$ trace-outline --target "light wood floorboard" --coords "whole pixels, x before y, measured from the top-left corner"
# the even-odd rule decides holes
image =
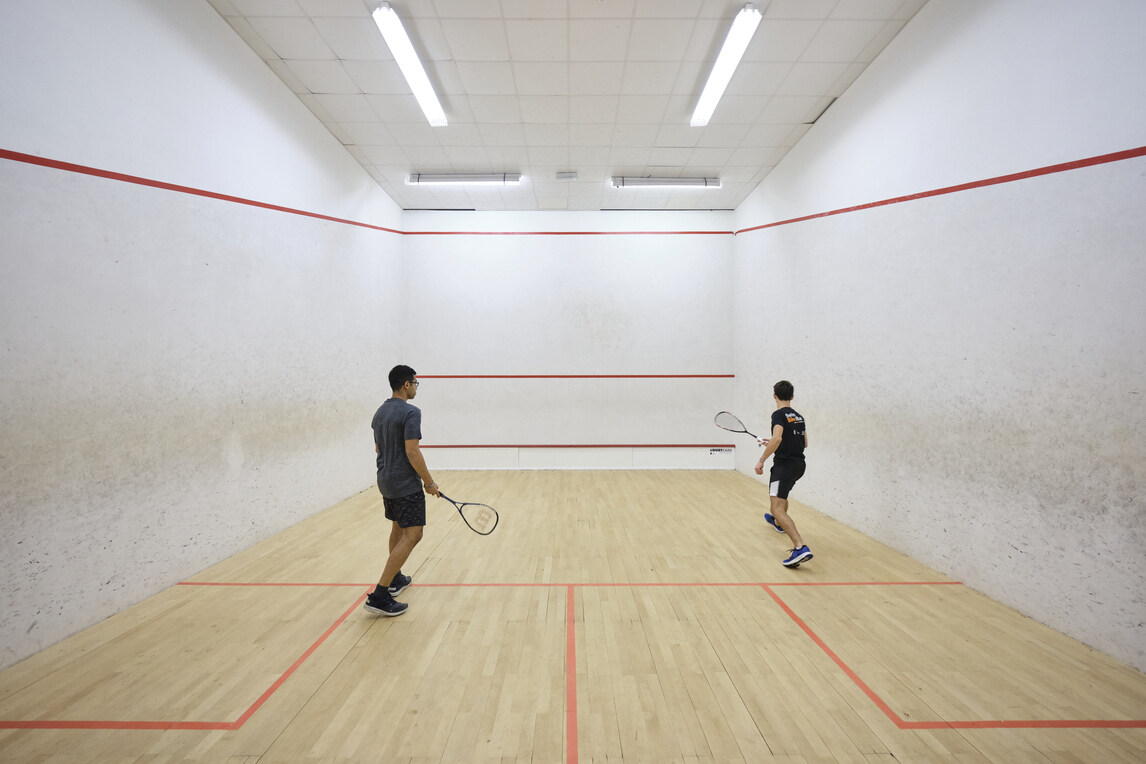
[[[1146,677],[794,501],[792,509],[816,557],[795,571],[780,566],[787,540],[762,523],[767,493],[758,482],[733,472],[635,471],[436,473],[451,497],[491,503],[501,511],[501,524],[489,538],[470,533],[447,503],[429,499],[429,525],[405,569],[416,581],[402,597],[409,613],[394,619],[373,617],[359,606],[384,564],[389,530],[376,489],[366,490],[152,598],[0,673],[0,762],[419,762],[764,762],[1053,762],[1146,762]]]

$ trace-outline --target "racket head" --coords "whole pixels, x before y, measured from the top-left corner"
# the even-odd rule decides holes
[[[747,430],[743,423],[736,416],[729,412],[725,411],[721,411],[715,415],[714,422],[718,427],[732,432],[743,433],[756,437],[754,434]]]
[[[499,515],[493,507],[485,504],[469,502],[459,502],[455,501],[439,491],[439,496],[453,504],[468,527],[476,533],[483,536],[491,534],[499,522]]]

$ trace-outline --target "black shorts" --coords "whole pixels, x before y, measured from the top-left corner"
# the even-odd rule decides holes
[[[402,528],[406,528],[426,525],[426,506],[425,495],[421,490],[416,493],[398,498],[383,497],[386,518],[396,523]]]
[[[798,480],[803,476],[806,468],[806,463],[803,459],[798,461],[787,461],[778,463],[774,461],[770,473],[770,495],[787,500],[790,491]]]

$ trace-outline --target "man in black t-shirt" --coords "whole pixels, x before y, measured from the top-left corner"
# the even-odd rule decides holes
[[[772,416],[771,437],[760,441],[766,448],[755,466],[755,473],[762,476],[765,463],[769,456],[774,456],[770,476],[770,513],[765,513],[765,520],[779,532],[787,533],[794,546],[788,558],[782,561],[785,566],[796,567],[801,563],[812,559],[813,555],[804,542],[794,522],[788,513],[788,495],[793,486],[804,474],[806,465],[804,451],[807,447],[807,434],[804,418],[790,406],[795,390],[790,382],[783,380],[774,385],[774,397],[777,409]]]

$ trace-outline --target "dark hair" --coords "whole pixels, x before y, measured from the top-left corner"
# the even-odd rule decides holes
[[[415,370],[408,366],[404,365],[396,365],[389,373],[389,382],[392,391],[396,391],[402,388],[408,382],[414,381],[416,374]]]
[[[781,380],[774,385],[774,393],[777,398],[782,401],[789,401],[793,399],[794,395],[794,388],[791,382],[785,380]]]

